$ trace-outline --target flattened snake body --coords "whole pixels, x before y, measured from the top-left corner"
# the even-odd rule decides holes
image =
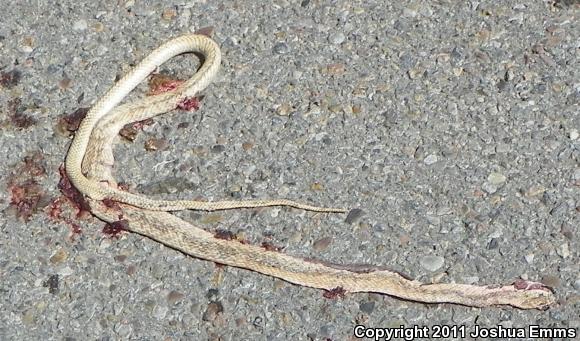
[[[521,280],[505,286],[479,286],[453,283],[427,284],[408,279],[395,272],[372,266],[365,267],[334,264],[303,259],[265,248],[220,238],[167,212],[189,209],[210,211],[226,209],[274,206],[286,206],[318,212],[345,212],[341,209],[317,207],[284,199],[210,202],[187,200],[157,200],[118,189],[112,173],[113,159],[113,143],[120,129],[126,124],[143,120],[173,110],[183,101],[196,95],[208,85],[218,71],[221,59],[219,46],[207,36],[191,34],[173,39],[155,50],[109,90],[90,110],[76,133],[66,158],[66,172],[71,182],[87,199],[94,215],[107,222],[121,224],[128,230],[143,235],[198,258],[232,266],[248,269],[300,285],[323,289],[331,293],[341,294],[347,292],[371,292],[382,293],[409,300],[433,303],[452,303],[480,307],[496,305],[509,305],[524,309],[536,308],[543,309],[556,301],[551,290],[539,283]],[[195,75],[172,91],[147,97],[138,101],[118,106],[124,97],[160,65],[172,57],[187,52],[193,52],[203,55],[205,60]]]

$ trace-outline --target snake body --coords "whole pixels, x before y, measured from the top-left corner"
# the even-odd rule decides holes
[[[427,284],[408,279],[395,272],[372,266],[359,266],[339,265],[293,257],[280,252],[261,247],[220,238],[167,212],[187,209],[212,210],[273,206],[288,206],[318,212],[345,212],[341,209],[319,207],[283,199],[209,202],[189,200],[158,200],[120,190],[112,174],[113,158],[113,142],[120,129],[126,124],[143,120],[175,109],[181,101],[196,95],[207,86],[218,71],[221,58],[220,50],[216,43],[206,36],[191,34],[173,39],[155,50],[109,90],[92,108],[82,122],[71,144],[65,163],[67,175],[72,183],[88,200],[93,214],[106,222],[121,224],[126,229],[143,235],[198,258],[258,272],[300,285],[327,290],[338,295],[347,292],[373,292],[382,293],[409,300],[433,303],[452,303],[481,307],[497,305],[509,305],[524,309],[536,308],[543,309],[556,302],[553,293],[540,283],[520,280],[506,286],[479,286],[453,283]],[[145,98],[136,102],[117,106],[127,94],[160,65],[172,57],[186,52],[193,52],[203,55],[205,60],[196,74],[173,91]]]

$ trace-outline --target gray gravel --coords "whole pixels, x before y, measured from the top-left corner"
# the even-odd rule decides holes
[[[285,340],[349,340],[356,324],[374,327],[449,325],[580,327],[580,283],[578,227],[580,223],[580,62],[580,7],[576,1],[399,1],[252,1],[86,1],[1,2],[0,43],[0,146],[6,159],[1,165],[0,216],[0,339]],[[132,142],[121,142],[116,150],[116,177],[148,195],[212,199],[285,197],[318,204],[362,209],[347,216],[321,215],[283,208],[212,213],[186,212],[181,215],[209,230],[226,229],[254,243],[269,241],[291,254],[338,262],[383,264],[425,282],[510,283],[519,277],[553,285],[560,302],[547,311],[524,311],[506,308],[479,309],[449,305],[426,305],[375,294],[350,294],[341,299],[324,299],[321,291],[296,286],[268,277],[191,258],[139,235],[125,234],[113,239],[102,232],[103,223],[91,217],[77,217],[65,203],[62,213],[72,221],[50,218],[50,203],[60,196],[58,168],[71,140],[55,129],[60,116],[91,105],[121,75],[161,43],[178,34],[213,25],[214,37],[223,50],[223,68],[217,80],[207,89],[199,112],[161,116]],[[33,187],[28,195],[40,192],[27,220],[15,206],[22,184]],[[182,56],[161,67],[165,73],[186,77],[197,62]],[[168,140],[159,151],[145,151],[145,142],[150,138]],[[73,221],[82,231],[73,232]]]

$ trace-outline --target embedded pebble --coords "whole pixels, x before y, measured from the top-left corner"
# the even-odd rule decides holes
[[[68,253],[63,249],[58,249],[49,259],[52,264],[58,264],[64,262],[68,257]]]
[[[492,238],[488,244],[487,248],[490,250],[497,249],[499,245],[499,243],[498,238]]]
[[[580,180],[580,168],[576,168],[572,177],[575,180]]]
[[[438,160],[437,156],[433,154],[429,154],[424,160],[424,163],[427,165],[431,165],[437,162]]]
[[[463,277],[463,282],[466,284],[474,284],[480,281],[478,276],[465,276],[467,277]]]
[[[167,314],[167,313],[169,310],[170,309],[166,306],[157,305],[153,310],[153,317],[154,317],[159,320],[160,320],[164,319]]]
[[[569,208],[567,203],[565,202],[558,204],[553,208],[550,211],[550,215],[555,216],[563,216],[567,212]]]
[[[342,32],[336,32],[338,33],[334,33],[329,36],[328,41],[333,44],[338,45],[342,44],[345,41],[346,37]]]
[[[423,256],[420,261],[420,265],[425,269],[432,272],[436,271],[442,267],[444,263],[444,258],[440,256]]]
[[[526,255],[525,254],[524,258],[528,264],[534,263],[533,262],[535,255],[532,253],[530,253]]]
[[[80,20],[75,21],[72,28],[76,31],[83,31],[87,29],[88,25],[87,21],[83,19],[78,19]]]
[[[490,184],[494,185],[498,185],[504,183],[506,180],[506,176],[500,173],[494,172],[493,172],[489,174],[487,179]]]
[[[27,45],[20,45],[20,50],[25,53],[30,53],[34,50],[33,49],[31,46]]]
[[[413,67],[407,71],[407,73],[410,79],[416,79],[420,76],[425,72],[424,68],[420,67]]]
[[[363,210],[359,209],[360,208],[356,208],[351,210],[350,210],[345,220],[346,223],[351,224],[359,219],[363,214],[364,213]]]
[[[185,296],[186,295],[182,293],[174,290],[167,295],[167,300],[170,305],[174,304],[182,300]]]
[[[361,303],[359,306],[360,311],[370,315],[374,310],[375,306],[375,302],[373,301],[366,301],[368,302]]]
[[[417,16],[418,14],[418,13],[415,9],[411,8],[407,8],[403,9],[403,16],[409,18],[413,18]]]
[[[547,286],[552,288],[556,288],[560,286],[561,285],[561,281],[559,277],[551,275],[547,275],[542,277],[541,282],[542,283]]]
[[[290,47],[284,42],[280,42],[275,45],[272,50],[275,54],[285,54],[289,52],[290,51]]]
[[[132,333],[132,327],[130,324],[124,323],[118,323],[114,328],[114,329],[118,336],[122,339],[129,339]]]
[[[332,242],[332,238],[330,237],[325,237],[318,240],[313,243],[313,248],[314,250],[319,252],[324,250],[328,248],[328,247]]]
[[[496,192],[498,188],[494,185],[489,183],[490,182],[487,182],[482,185],[482,189],[489,194],[492,194]]]
[[[558,255],[565,259],[569,257],[570,255],[569,244],[567,243],[563,243],[557,250]]]
[[[74,272],[75,271],[71,268],[67,266],[58,270],[57,272],[60,276],[64,277],[72,275]]]
[[[580,134],[577,129],[574,129],[570,131],[569,136],[572,141],[573,141],[577,140],[580,135]]]
[[[576,279],[574,283],[573,282],[573,286],[576,290],[580,290],[580,278]]]
[[[204,312],[202,317],[203,321],[213,322],[218,316],[219,314],[223,313],[224,309],[221,303],[219,302],[212,302],[210,303],[209,303],[205,312]]]

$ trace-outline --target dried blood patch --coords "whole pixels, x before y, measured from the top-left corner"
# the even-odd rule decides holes
[[[8,101],[7,104],[8,124],[18,128],[26,129],[37,123],[37,120],[24,112],[28,109],[22,104],[22,100],[19,98],[15,98]]]
[[[28,180],[15,184],[9,186],[11,197],[10,205],[15,209],[16,217],[25,221],[29,221],[30,217],[37,212],[40,205],[39,204],[44,195],[44,192],[40,185],[33,179]]]
[[[134,141],[137,135],[145,126],[153,124],[153,119],[149,118],[149,119],[127,124],[119,131],[119,135],[131,142]]]
[[[233,232],[226,230],[221,229],[217,229],[214,234],[214,237],[218,239],[226,240],[230,241],[235,239],[235,235]]]
[[[19,84],[20,81],[22,77],[22,73],[18,70],[14,69],[13,70],[5,72],[0,72],[0,86],[1,86],[7,89],[10,89]]]
[[[183,100],[177,104],[177,108],[182,110],[189,111],[194,111],[199,109],[200,107],[200,102],[198,98],[196,97],[190,97],[192,98],[187,98]]]
[[[274,245],[272,242],[268,241],[263,241],[261,245],[264,249],[268,251],[279,252],[283,250],[285,248],[283,247]]]
[[[80,108],[69,114],[65,114],[59,117],[57,125],[57,131],[63,135],[69,136],[73,134],[79,127],[81,122],[89,111],[89,108]]]
[[[346,291],[341,287],[337,287],[330,290],[325,291],[323,295],[323,297],[327,298],[328,299],[335,299],[339,297],[344,299]]]
[[[151,76],[151,77],[148,83],[149,89],[149,95],[156,95],[167,92],[173,91],[185,82],[184,81],[170,77],[170,76],[162,74],[155,74]]]
[[[84,216],[88,213],[90,213],[90,208],[88,202],[85,200],[83,195],[73,186],[68,177],[65,170],[64,165],[60,165],[59,172],[61,176],[58,186],[59,189],[63,195],[77,210],[77,218]]]
[[[121,233],[128,230],[128,221],[126,220],[121,220],[111,223],[107,223],[103,228],[102,232],[106,235],[113,238],[118,238]]]
[[[39,209],[48,205],[50,201],[44,190],[39,184],[38,179],[46,174],[42,154],[39,152],[34,152],[24,158],[23,162],[16,169],[14,174],[8,178],[7,185],[10,195],[10,210],[14,211],[16,217],[28,222],[32,215],[36,213]]]

